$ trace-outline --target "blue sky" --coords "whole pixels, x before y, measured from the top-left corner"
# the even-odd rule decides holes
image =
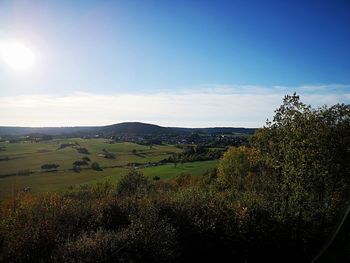
[[[350,2],[346,0],[332,1],[65,1],[5,1],[0,1],[0,41],[15,40],[31,48],[36,56],[36,63],[29,72],[16,72],[0,64],[0,125],[60,126],[67,125],[101,125],[124,121],[146,121],[168,126],[261,126],[281,102],[283,95],[297,91],[307,103],[317,106],[325,103],[330,104],[338,102],[350,103]],[[53,120],[42,112],[59,116]],[[156,101],[159,105],[149,105],[149,101]],[[95,114],[91,114],[87,109],[94,110]],[[113,107],[105,106],[108,101]],[[55,105],[50,111],[48,105]],[[136,102],[139,106],[135,112]]]

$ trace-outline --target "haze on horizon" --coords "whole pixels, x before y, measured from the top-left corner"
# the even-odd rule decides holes
[[[350,35],[348,30],[350,23],[350,3],[346,1],[250,1],[163,1],[6,1],[0,1],[0,126],[91,126],[133,121],[152,123],[163,126],[200,127],[230,126],[243,127],[261,127],[280,104],[284,95],[297,92],[303,101],[313,106],[330,105],[337,103],[350,103]]]

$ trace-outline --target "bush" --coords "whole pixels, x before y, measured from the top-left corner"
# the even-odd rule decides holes
[[[142,174],[141,172],[135,170],[135,169],[131,169],[126,175],[122,177],[117,186],[117,194],[120,195],[130,195],[132,194],[143,195],[149,192],[151,188],[151,185],[147,177]]]
[[[76,166],[81,166],[88,165],[88,162],[84,160],[78,160],[74,162],[73,165]]]
[[[102,171],[102,169],[99,164],[100,163],[94,162],[91,164],[91,168],[94,170],[98,171]]]
[[[85,156],[81,159],[87,162],[90,162],[91,161],[89,157]]]
[[[78,153],[87,154],[87,155],[90,154],[87,148],[81,147],[77,148],[76,149]]]
[[[256,204],[242,206],[238,201],[233,199],[230,192],[205,191],[196,187],[157,192],[137,198],[133,195],[115,196],[109,195],[112,184],[108,182],[94,186],[84,186],[80,190],[62,194],[50,194],[33,197],[27,194],[9,203],[9,207],[5,206],[6,202],[2,203],[0,227],[0,259],[5,262],[165,262],[173,261],[180,262],[190,261],[245,262],[257,262],[261,261],[276,262],[307,262],[319,244],[319,237],[311,230],[310,235],[306,236],[300,248],[295,235],[296,220],[282,220],[272,214],[272,209]]]
[[[106,159],[116,159],[116,155],[113,153],[107,153],[104,155]]]
[[[0,161],[9,161],[10,160],[9,157],[5,156],[6,157],[0,157]]]
[[[255,159],[256,161],[257,152],[254,148],[249,148],[242,146],[237,148],[233,147],[229,148],[221,159],[218,166],[218,180],[219,184],[223,187],[232,187],[238,191],[242,191],[247,190],[249,183],[249,174],[253,172],[255,168],[256,164]]]
[[[181,173],[175,180],[176,184],[180,187],[184,187],[183,188],[187,187],[191,187],[195,185],[201,179],[198,177],[190,175],[192,174],[186,173]]]
[[[58,168],[60,165],[56,164],[45,164],[41,166],[41,169],[49,170],[53,170]]]
[[[156,213],[152,212],[147,208],[146,213],[137,218],[127,227],[118,231],[100,229],[95,232],[84,233],[74,240],[68,242],[56,251],[56,260],[60,262],[168,262],[174,259],[175,255],[174,251],[176,234],[174,228],[165,221],[158,218]]]
[[[58,149],[60,150],[61,149],[67,148],[68,147],[72,147],[76,145],[77,144],[71,143],[61,143]]]
[[[73,165],[73,169],[72,167],[73,171],[74,171],[78,173],[81,171],[81,167],[77,165]]]
[[[0,258],[2,262],[49,262],[54,249],[61,244],[70,236],[76,235],[80,232],[85,230],[94,228],[93,223],[95,220],[93,208],[82,200],[77,200],[69,199],[57,194],[47,194],[36,197],[26,195],[18,199],[16,206],[9,209],[6,216],[2,212],[0,228],[1,243]]]

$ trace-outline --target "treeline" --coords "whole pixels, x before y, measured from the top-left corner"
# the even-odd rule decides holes
[[[115,185],[108,182],[82,187],[78,190],[59,194],[45,194],[34,196],[27,194],[13,197],[1,203],[0,240],[1,247],[0,261],[9,262],[193,262],[204,261],[227,262],[311,262],[331,236],[341,220],[350,200],[350,105],[337,105],[315,109],[301,103],[298,96],[286,96],[280,108],[276,110],[274,119],[254,135],[249,147],[233,147],[228,149],[220,160],[218,169],[210,171],[201,177],[184,174],[171,181],[150,180],[136,170],[132,170]],[[340,262],[348,262],[348,252],[338,248],[336,258]],[[336,257],[327,251],[319,257],[322,262],[328,262]],[[345,247],[349,240],[343,240]],[[197,152],[191,148],[190,153]]]
[[[191,162],[198,161],[202,161],[219,159],[222,155],[225,149],[215,149],[202,146],[198,145],[188,145],[182,147],[182,152],[173,154],[168,158],[166,160],[167,162],[178,163]]]

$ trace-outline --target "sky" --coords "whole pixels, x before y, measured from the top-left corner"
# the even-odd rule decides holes
[[[0,60],[0,125],[23,126],[61,126],[104,125],[127,121],[142,121],[166,126],[199,127],[230,126],[261,127],[281,103],[284,95],[298,92],[302,101],[315,107],[325,104],[350,103],[350,0],[321,1],[254,1],[250,0],[234,1],[151,1],[88,1],[48,1],[15,1],[0,0],[0,53],[2,43],[15,42],[25,46],[35,58],[32,66],[25,70],[15,69]]]

